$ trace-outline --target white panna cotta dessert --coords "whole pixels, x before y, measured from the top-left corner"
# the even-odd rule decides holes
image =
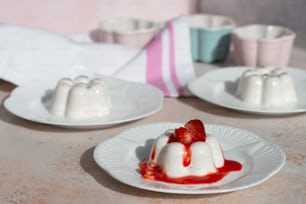
[[[74,79],[66,78],[61,79],[58,83],[53,93],[51,106],[50,111],[53,115],[70,119],[77,120],[83,120],[90,119],[107,115],[110,113],[112,105],[110,96],[108,88],[102,79],[98,78],[92,79],[91,80],[85,76],[79,76]]]
[[[190,158],[186,158],[186,149],[184,144],[177,142],[168,143],[169,137],[174,132],[167,132],[157,138],[153,149],[151,150],[149,162],[154,163],[158,165],[163,168],[169,177],[173,177],[196,176],[201,176],[206,175],[217,172],[217,168],[223,167],[224,163],[224,159],[222,150],[214,136],[209,134],[206,135],[206,141],[201,141],[195,142],[190,145]]]
[[[140,163],[140,172],[145,179],[181,184],[187,184],[210,183],[216,182],[224,177],[229,171],[237,171],[242,168],[241,164],[235,161],[227,160],[224,157],[223,151],[215,136],[210,134],[206,133],[202,121],[195,119],[188,122],[183,126],[178,128],[166,131],[165,133],[157,137],[150,151],[149,157],[144,161]]]
[[[266,67],[264,68],[258,68],[244,71],[241,76],[239,80],[237,89],[236,94],[246,105],[253,106],[257,106],[261,105],[270,107],[275,106],[279,106],[296,103],[298,99],[297,98],[294,82],[291,76],[282,68],[278,68]]]

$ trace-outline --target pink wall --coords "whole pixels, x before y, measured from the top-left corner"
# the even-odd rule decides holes
[[[0,21],[5,22],[25,25],[37,28],[41,28],[62,33],[72,33],[88,31],[95,28],[100,20],[113,17],[136,17],[160,21],[172,18],[179,15],[193,12],[196,8],[196,0],[57,0],[0,0]]]
[[[94,29],[99,21],[106,18],[122,16],[137,17],[158,20],[158,21],[168,19],[181,14],[191,13],[197,10],[205,13],[209,13],[227,15],[231,17],[241,24],[258,23],[262,23],[283,25],[292,28],[293,30],[306,33],[306,0],[0,0],[0,21],[12,23],[21,24],[38,28],[42,28],[61,33],[71,33],[82,32]]]
[[[226,15],[230,16],[234,19],[241,24],[259,23],[272,24],[282,25],[290,28],[298,32],[302,32],[306,33],[306,0],[201,0],[200,4],[200,8],[202,12]]]

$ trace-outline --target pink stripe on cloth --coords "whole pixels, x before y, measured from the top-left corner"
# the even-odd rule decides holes
[[[147,62],[146,79],[147,83],[148,83],[157,87],[160,88],[164,95],[169,96],[169,91],[165,83],[163,78],[162,67],[162,43],[161,36],[158,36],[158,37],[154,39],[154,41],[150,43],[146,50]]]
[[[167,27],[169,34],[169,54],[170,72],[171,80],[172,80],[175,87],[178,92],[179,95],[184,95],[184,93],[182,89],[182,87],[178,79],[176,71],[175,53],[175,49],[174,32],[172,23],[169,23]]]

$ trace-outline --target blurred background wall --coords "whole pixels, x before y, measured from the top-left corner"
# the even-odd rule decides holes
[[[306,0],[200,0],[198,7],[199,7],[199,11],[206,13],[211,13],[230,16],[236,20],[240,24],[260,23],[269,24],[274,24],[286,26],[298,32],[306,32]]]
[[[6,22],[20,24],[38,28],[41,28],[62,33],[71,33],[87,31],[97,26],[97,23],[102,20],[115,17],[135,17],[150,20],[163,21],[182,14],[188,14],[194,12],[199,5],[197,0],[0,0],[0,22]]]
[[[37,28],[41,28],[56,32],[65,33],[70,33],[83,32],[93,28],[97,25],[97,22],[106,18],[117,17],[121,16],[138,17],[160,21],[168,19],[178,15],[199,12],[214,14],[226,15],[231,17],[240,24],[260,23],[284,25],[297,31],[306,33],[306,0],[57,0],[0,0],[0,22],[20,24]]]

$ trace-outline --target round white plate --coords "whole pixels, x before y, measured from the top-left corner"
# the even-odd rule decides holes
[[[269,115],[274,116],[301,113],[306,111],[306,70],[299,69],[295,68],[285,68],[288,72],[293,78],[295,85],[298,98],[298,102],[294,104],[286,105],[279,107],[268,108],[263,106],[251,107],[246,105],[237,97],[235,95],[238,83],[237,82],[243,71],[247,70],[247,67],[228,67],[208,72],[204,74],[188,84],[188,87],[193,94],[200,98],[209,102],[223,107],[245,112],[256,114],[265,115]]]
[[[179,123],[155,123],[136,127],[123,132],[116,136],[104,141],[97,145],[94,151],[94,159],[98,165],[116,179],[128,185],[143,189],[160,192],[183,194],[205,194],[229,192],[248,188],[254,186],[263,182],[278,172],[283,166],[286,160],[284,152],[277,146],[269,143],[252,133],[244,130],[225,126],[209,124],[205,125],[206,131],[216,136],[224,151],[225,159],[234,160],[240,162],[243,167],[240,171],[230,173],[221,180],[215,183],[211,184],[183,185],[154,181],[145,180],[139,172],[138,163],[149,155],[150,150],[155,138],[169,129],[176,128],[183,125]]]
[[[79,121],[69,120],[65,118],[56,117],[50,114],[48,110],[50,105],[52,95],[52,91],[55,87],[57,83],[33,83],[17,87],[5,101],[4,104],[5,108],[11,113],[24,119],[40,123],[64,127],[67,128],[83,129],[98,128],[104,128],[145,117],[157,112],[161,109],[163,102],[163,95],[160,90],[150,85],[119,80],[108,77],[103,77],[104,80],[109,89],[113,106],[110,114],[106,116],[84,121]]]

